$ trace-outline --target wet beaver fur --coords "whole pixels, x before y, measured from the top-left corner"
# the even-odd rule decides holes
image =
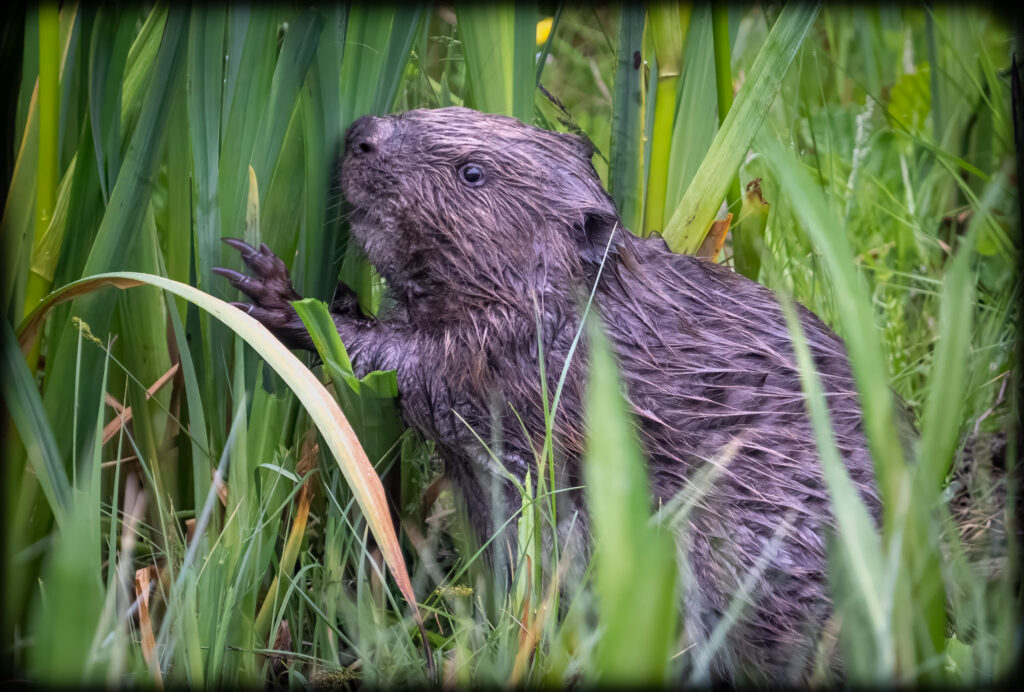
[[[537,331],[539,323],[549,392],[553,391],[580,323],[583,302],[605,261],[593,302],[616,354],[649,464],[653,508],[675,496],[694,473],[732,443],[737,448],[687,523],[684,545],[691,582],[683,604],[689,641],[704,642],[781,525],[789,524],[716,661],[717,674],[729,680],[750,678],[777,683],[807,679],[832,610],[827,591],[825,535],[834,522],[786,324],[772,291],[714,263],[671,252],[660,237],[639,238],[624,228],[591,163],[592,146],[581,137],[533,128],[515,119],[448,107],[355,121],[348,131],[340,183],[351,209],[351,232],[387,282],[395,307],[377,319],[363,316],[352,291],[341,285],[330,310],[359,375],[376,369],[397,369],[401,409],[407,423],[435,442],[477,521],[489,531],[495,495],[508,513],[520,500],[480,445],[500,426],[503,467],[521,479],[532,467],[544,433]],[[802,325],[827,395],[836,440],[850,476],[876,520],[880,510],[856,392],[843,342],[812,313],[799,307]],[[254,304],[240,304],[291,348],[314,348],[288,300],[298,299],[285,266],[264,244],[259,250],[229,238],[255,276],[220,269]],[[587,374],[585,345],[571,360],[555,422],[558,480],[564,487],[582,484],[583,403]],[[575,521],[587,529],[581,494],[565,500],[581,511]],[[837,672],[841,664],[834,654],[825,662]]]

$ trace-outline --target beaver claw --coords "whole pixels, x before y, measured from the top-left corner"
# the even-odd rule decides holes
[[[288,270],[283,261],[274,254],[266,244],[262,243],[258,249],[241,240],[233,238],[223,238],[224,242],[241,253],[242,260],[253,273],[252,277],[227,268],[213,267],[212,272],[227,279],[229,283],[248,297],[253,303],[231,303],[236,307],[243,310],[276,333],[281,330],[292,330],[299,318],[289,303],[302,298],[293,287]]]

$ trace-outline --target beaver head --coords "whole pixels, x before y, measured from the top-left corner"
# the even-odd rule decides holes
[[[593,146],[583,137],[533,128],[513,118],[455,107],[415,110],[389,117],[361,117],[348,130],[341,177],[342,188],[351,208],[351,231],[397,295],[432,304],[431,313],[436,316],[437,301],[547,293],[555,287],[573,285],[581,266],[589,259],[599,258],[619,217],[591,162]]]

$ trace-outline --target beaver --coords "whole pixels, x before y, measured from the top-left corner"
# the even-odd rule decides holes
[[[554,425],[558,485],[567,489],[582,485],[584,391],[587,379],[587,345],[568,358],[583,315],[581,297],[590,294],[617,359],[648,464],[653,508],[674,498],[700,468],[730,448],[728,461],[686,522],[685,553],[689,581],[684,604],[686,634],[693,643],[706,640],[763,554],[768,556],[740,619],[732,625],[714,664],[718,675],[775,681],[807,679],[832,610],[827,590],[826,537],[834,521],[786,323],[773,291],[713,262],[671,252],[660,236],[638,237],[625,229],[591,162],[594,147],[583,137],[535,128],[516,119],[457,107],[357,119],[347,131],[339,182],[349,205],[351,233],[385,280],[394,306],[376,318],[364,316],[353,291],[340,284],[330,310],[358,375],[382,368],[397,371],[401,412],[408,424],[434,442],[476,520],[488,529],[495,502],[510,511],[521,503],[505,472],[522,480],[532,468],[545,433],[541,364],[551,393],[569,359]],[[854,381],[843,342],[816,315],[798,306],[799,318],[827,397],[835,439],[851,479],[877,522],[880,506]],[[254,276],[218,269],[253,302],[239,304],[291,348],[314,349],[289,300],[299,299],[284,263],[268,249],[228,238]],[[579,493],[565,494],[578,510],[576,520],[586,534],[586,513]],[[482,443],[501,437],[500,465]],[[842,664],[834,654],[829,662],[838,671]]]

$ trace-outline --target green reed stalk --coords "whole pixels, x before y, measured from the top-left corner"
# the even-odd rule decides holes
[[[668,174],[679,84],[681,78],[685,34],[693,7],[687,4],[659,3],[649,7],[648,13],[657,67],[657,79],[654,120],[652,128],[651,155],[644,218],[643,235],[647,235],[653,230],[663,230]]]
[[[59,11],[56,3],[47,1],[39,5],[39,77],[38,82],[39,138],[36,197],[36,222],[34,239],[37,244],[52,220],[56,201],[59,173],[58,169],[59,119],[60,110],[59,77],[60,50],[59,41]],[[50,281],[34,272],[30,272],[27,280],[25,312],[29,312],[49,291]],[[34,374],[39,353],[38,340],[28,355],[29,368]]]
[[[641,6],[624,5],[620,12],[609,156],[609,188],[626,228],[638,232],[642,231],[643,195],[645,99],[643,53],[643,38],[645,26],[645,12]]]

